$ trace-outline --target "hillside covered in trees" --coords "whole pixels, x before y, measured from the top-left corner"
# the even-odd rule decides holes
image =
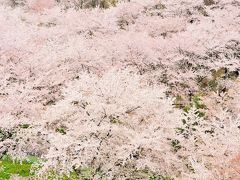
[[[0,0],[0,175],[0,179],[71,179],[162,180],[180,179],[215,180],[238,180],[240,176],[240,60],[240,3],[236,0],[127,0],[123,1],[111,0]]]

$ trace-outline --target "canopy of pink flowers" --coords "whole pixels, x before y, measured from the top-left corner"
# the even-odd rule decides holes
[[[217,82],[229,90],[224,95],[218,91],[207,91],[202,98],[207,107],[205,117],[196,116],[198,109],[193,106],[186,116],[183,110],[174,106],[175,99],[178,94],[185,95],[190,92],[198,94],[200,90],[196,82],[197,77],[211,76],[211,70],[225,68],[230,72],[238,73],[240,65],[240,19],[239,2],[234,0],[216,1],[209,6],[205,1],[183,0],[168,0],[164,1],[152,0],[133,0],[129,2],[120,2],[114,7],[107,9],[94,8],[90,9],[74,9],[75,1],[31,0],[13,4],[10,0],[0,0],[0,130],[17,132],[16,137],[23,137],[18,141],[12,137],[0,141],[0,153],[6,152],[14,156],[34,155],[47,159],[43,171],[54,168],[61,172],[70,172],[72,167],[79,168],[89,166],[96,170],[100,167],[108,178],[134,178],[132,172],[146,169],[157,174],[167,175],[177,179],[219,179],[223,177],[233,179],[239,177],[239,160],[240,146],[239,131],[240,99],[239,92],[240,84],[239,77],[233,80],[223,80]],[[176,133],[176,129],[183,126],[182,119],[187,117],[191,123],[200,122],[196,131],[190,133],[188,139]],[[178,140],[182,147],[176,152],[171,145]],[[18,127],[22,124],[29,124],[31,128],[23,129]],[[59,133],[59,129],[64,129],[66,134]],[[213,129],[213,134],[206,133]],[[184,67],[179,65],[187,62]],[[182,88],[185,83],[187,89]]]

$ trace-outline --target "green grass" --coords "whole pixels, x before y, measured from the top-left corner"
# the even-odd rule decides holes
[[[19,159],[13,160],[10,156],[4,155],[0,160],[0,180],[9,180],[12,175],[17,175],[23,177],[34,177],[35,173],[31,172],[32,165],[35,164],[40,164],[36,166],[36,170],[37,170],[42,167],[40,165],[41,160],[37,157],[34,156],[30,156],[23,160],[22,161],[18,160]],[[59,176],[58,174],[54,172],[50,172],[47,178],[49,180],[56,180],[54,179],[63,180],[78,180],[79,178],[78,174],[75,172],[71,172],[69,176],[65,175]],[[83,170],[83,175],[87,176],[88,174],[88,170]]]
[[[30,172],[32,165],[33,164],[39,162],[38,158],[34,157],[30,157],[25,159],[21,161],[17,160],[14,161],[10,156],[3,156],[0,161],[0,179],[3,180],[9,180],[12,175],[16,175],[24,177],[28,177],[33,175],[35,175]]]
[[[21,161],[19,159],[13,160],[10,156],[6,155],[0,159],[0,180],[9,180],[12,175],[15,175],[23,177],[34,177],[35,173],[41,168],[41,164],[40,166],[42,160],[37,157],[33,156],[30,156]],[[54,179],[63,180],[76,180],[83,179],[81,180],[90,179],[93,173],[93,169],[89,168],[82,168],[79,173],[78,173],[74,171],[72,172],[68,175],[62,174],[64,175],[60,175],[56,172],[51,170],[46,174],[46,178],[49,180],[56,180]],[[34,166],[34,171],[31,171],[32,165],[36,165],[38,166]]]

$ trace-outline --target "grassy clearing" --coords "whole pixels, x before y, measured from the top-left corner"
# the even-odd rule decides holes
[[[35,157],[29,157],[21,161],[19,160],[14,160],[9,156],[3,156],[0,161],[0,178],[1,180],[5,180],[10,179],[11,176],[13,175],[17,175],[23,177],[29,177],[34,175],[34,174],[31,170],[32,165],[39,162],[39,159]]]
[[[27,157],[27,158],[20,161],[19,159],[14,159],[8,155],[4,155],[0,160],[0,179],[3,180],[8,180],[13,176],[18,176],[28,178],[33,177],[35,176],[37,171],[41,168],[41,161],[38,157],[32,156]],[[83,180],[87,179],[91,179],[91,178],[93,174],[93,170],[90,168],[82,168],[80,172],[73,171],[68,175],[60,175],[56,172],[54,171],[50,171],[46,173],[46,179],[51,180],[57,180],[55,179],[62,180],[76,180],[83,179]],[[34,167],[32,166],[35,165]]]

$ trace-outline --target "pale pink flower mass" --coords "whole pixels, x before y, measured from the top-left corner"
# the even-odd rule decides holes
[[[41,169],[36,175],[40,180],[49,171],[54,170],[60,175],[74,171],[81,174],[83,167],[91,169],[88,179],[145,179],[167,177],[177,179],[239,179],[240,129],[240,98],[239,94],[240,82],[239,76],[240,64],[240,13],[238,0],[210,0],[206,1],[182,0],[138,0],[124,1],[105,0],[93,1],[83,0],[79,1],[51,0],[0,0],[0,158],[4,153],[20,159],[32,155],[44,160]]]

